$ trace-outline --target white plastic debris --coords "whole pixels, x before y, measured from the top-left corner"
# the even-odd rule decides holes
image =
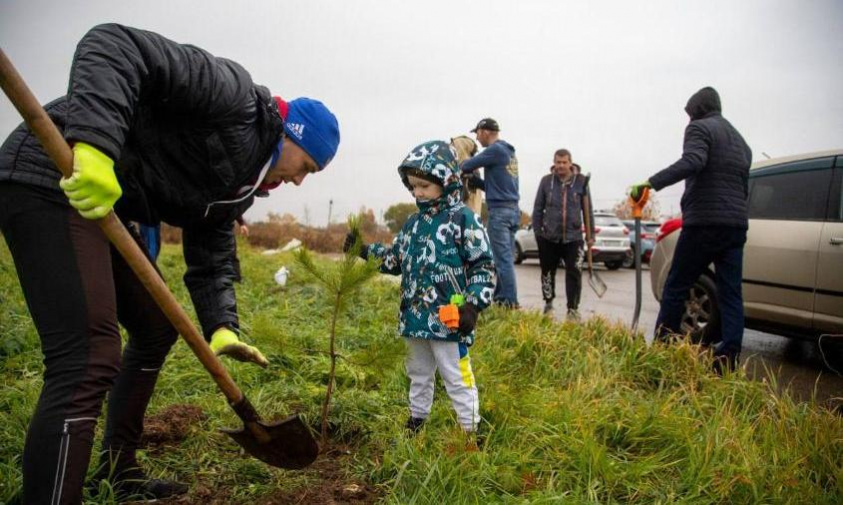
[[[277,284],[283,287],[286,285],[288,275],[289,271],[284,265],[274,274],[274,278]]]
[[[302,246],[302,242],[300,240],[293,238],[295,239],[290,240],[281,250],[282,252],[291,251],[297,249]]]

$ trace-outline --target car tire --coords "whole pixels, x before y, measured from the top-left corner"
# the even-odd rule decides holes
[[[514,264],[520,264],[523,262],[524,258],[524,254],[520,246],[516,241],[515,246]]]
[[[604,263],[607,269],[610,270],[618,270],[623,264],[623,260],[619,260],[615,261],[609,261]]]
[[[682,316],[681,329],[683,333],[688,333],[692,343],[708,346],[718,343],[722,338],[721,333],[720,316],[715,282],[709,275],[703,274],[695,283],[689,291],[689,296],[685,304],[685,310]]]
[[[635,247],[631,248],[632,254],[627,256],[622,262],[622,266],[625,268],[634,268],[635,266],[635,256],[636,252]],[[642,263],[643,265],[643,260]]]

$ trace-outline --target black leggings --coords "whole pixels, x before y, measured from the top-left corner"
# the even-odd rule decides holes
[[[560,261],[564,261],[565,271],[565,283],[568,309],[578,309],[582,289],[581,256],[583,244],[581,241],[566,243],[549,241],[537,236],[536,238],[538,247],[541,271],[542,298],[548,303],[555,298],[555,283],[556,271]]]
[[[38,187],[0,182],[0,228],[11,252],[28,307],[40,337],[45,366],[43,387],[27,433],[23,457],[23,504],[81,504],[83,483],[92,450],[94,431],[106,393],[109,399],[102,460],[116,463],[118,471],[137,465],[134,455],[143,429],[143,417],[164,360],[178,334],[120,256],[110,245],[96,223],[83,218],[69,206],[61,193]],[[126,328],[129,338],[122,355],[118,321]]]

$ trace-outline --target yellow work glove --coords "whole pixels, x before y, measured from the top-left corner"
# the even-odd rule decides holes
[[[648,180],[632,186],[630,192],[630,196],[633,200],[638,201],[644,188],[652,188],[651,184]]]
[[[238,336],[228,328],[222,327],[213,332],[211,339],[210,347],[217,356],[226,355],[236,360],[244,362],[253,362],[265,368],[269,363],[262,353],[255,347],[239,341]]]
[[[85,219],[100,219],[108,214],[122,194],[121,190],[114,171],[114,164],[113,160],[93,146],[79,141],[73,148],[73,174],[68,178],[62,178],[59,184],[68,198],[71,206],[78,210]]]

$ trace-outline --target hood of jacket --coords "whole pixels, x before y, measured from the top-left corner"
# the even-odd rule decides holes
[[[514,155],[515,153],[515,147],[506,141],[500,139],[496,141],[495,140],[495,144],[498,144],[502,146],[507,150],[509,151],[510,155]]]
[[[713,112],[720,113],[722,112],[720,97],[717,91],[711,87],[704,87],[690,97],[686,105],[685,110],[692,120],[698,120]]]
[[[431,201],[417,201],[417,205],[422,212],[435,209],[439,210],[460,204],[462,185],[456,151],[448,142],[437,140],[422,143],[412,149],[399,166],[398,171],[404,185],[412,192],[412,188],[408,179],[408,172],[415,171],[421,172],[425,178],[438,183],[443,187],[443,193],[441,197]]]

